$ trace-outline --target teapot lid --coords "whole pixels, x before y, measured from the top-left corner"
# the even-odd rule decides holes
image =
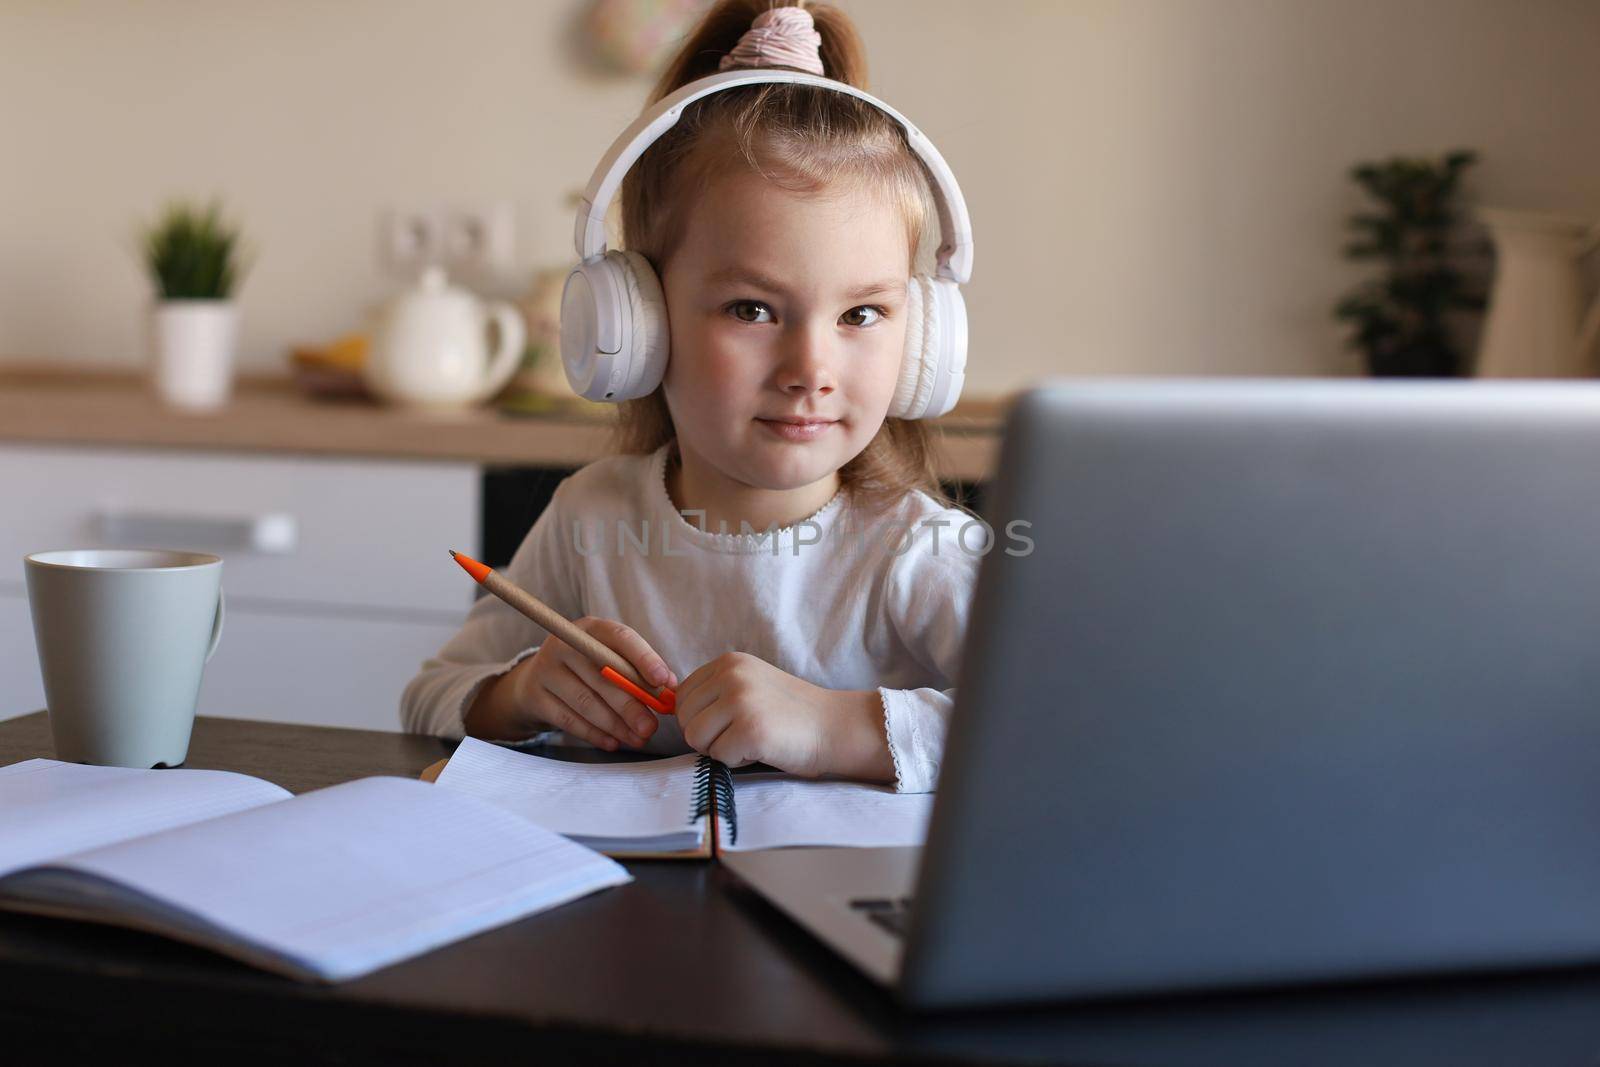
[[[429,265],[422,271],[413,285],[396,293],[394,303],[403,304],[419,301],[465,301],[475,303],[477,298],[467,289],[451,284],[444,268],[437,265]]]
[[[441,311],[457,306],[477,306],[478,300],[469,290],[450,284],[445,269],[436,265],[430,265],[423,270],[412,284],[397,290],[371,310],[378,322],[403,314],[430,313],[436,309]]]

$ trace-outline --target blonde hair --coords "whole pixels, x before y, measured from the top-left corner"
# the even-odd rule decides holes
[[[904,215],[913,271],[918,263],[922,236],[936,212],[926,172],[894,120],[864,100],[813,86],[762,84],[721,91],[688,106],[677,124],[642,155],[622,181],[621,200],[624,247],[644,256],[659,274],[682,238],[687,216],[686,203],[733,159],[789,191],[814,192],[840,184],[881,193]],[[919,489],[948,505],[933,466],[932,430],[923,422],[888,417],[864,450],[839,470],[841,486],[867,506],[886,506]],[[792,6],[772,0],[719,0],[693,30],[652,91],[650,105],[689,83],[717,72],[720,58],[733,49],[758,14],[773,7]],[[831,5],[801,1],[821,37],[820,56],[827,77],[867,91],[867,70],[863,42],[848,17]],[[619,451],[646,454],[677,438],[661,389],[619,405],[617,432]]]

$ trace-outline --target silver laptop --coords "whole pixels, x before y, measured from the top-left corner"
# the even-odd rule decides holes
[[[725,856],[729,869],[914,1007],[929,1008],[1600,960],[1600,384],[1232,382],[1062,384],[1029,393],[1013,407],[986,518],[998,532],[1011,519],[1030,521],[1031,554],[983,558],[931,831],[923,850],[790,850]]]

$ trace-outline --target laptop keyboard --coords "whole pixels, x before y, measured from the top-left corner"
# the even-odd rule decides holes
[[[904,938],[909,932],[911,900],[908,896],[899,898],[861,898],[850,900],[850,908],[864,914],[868,919],[896,937]]]

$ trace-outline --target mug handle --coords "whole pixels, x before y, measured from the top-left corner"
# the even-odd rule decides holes
[[[209,645],[204,662],[208,663],[217,649],[224,626],[225,616],[225,593],[219,586],[219,592],[216,613],[214,619]]]

